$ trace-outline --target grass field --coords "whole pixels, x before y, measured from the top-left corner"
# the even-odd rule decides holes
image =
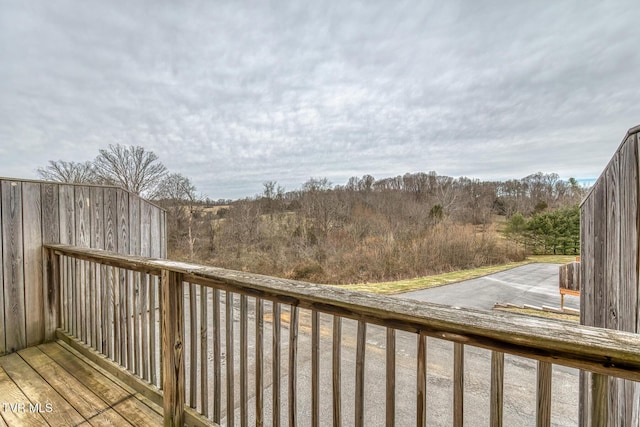
[[[565,264],[576,260],[576,257],[572,255],[531,255],[524,261],[505,264],[458,271],[423,277],[405,280],[388,282],[336,285],[346,289],[371,292],[381,294],[395,294],[410,291],[429,288],[458,282],[479,277],[506,270],[523,265],[533,263],[544,263]]]

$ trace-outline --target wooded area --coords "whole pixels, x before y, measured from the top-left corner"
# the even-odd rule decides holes
[[[240,270],[323,283],[346,283],[400,279],[523,259],[531,245],[525,247],[518,238],[512,241],[499,232],[507,219],[516,214],[524,218],[536,214],[546,214],[573,208],[576,223],[569,227],[571,235],[561,240],[544,240],[546,251],[577,252],[578,230],[576,206],[586,190],[574,180],[561,181],[557,175],[538,173],[516,181],[492,182],[442,176],[430,171],[377,180],[369,175],[350,178],[346,185],[333,185],[325,178],[308,180],[299,190],[287,192],[274,181],[265,183],[263,194],[221,206],[212,206],[195,199],[175,197],[157,200],[168,212],[168,244],[171,257]]]

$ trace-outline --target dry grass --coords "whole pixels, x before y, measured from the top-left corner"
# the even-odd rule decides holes
[[[549,312],[545,311],[526,308],[504,307],[496,307],[495,310],[497,310],[509,312],[524,315],[563,320],[575,322],[579,322],[580,318],[579,315],[562,313]]]
[[[349,284],[339,286],[346,289],[376,293],[381,294],[395,294],[445,285],[476,278],[532,263],[541,263],[564,264],[577,260],[575,256],[563,255],[531,255],[524,261],[503,264],[462,270],[412,279],[386,282]]]

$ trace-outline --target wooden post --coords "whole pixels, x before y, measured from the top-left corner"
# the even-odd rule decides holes
[[[45,249],[45,268],[44,272],[46,277],[44,301],[45,305],[45,339],[49,340],[53,340],[55,329],[61,326],[59,305],[60,303],[59,297],[60,293],[60,256],[56,254],[53,250]]]
[[[185,369],[183,349],[183,336],[184,332],[183,317],[183,274],[163,269],[161,279],[163,304],[162,313],[162,353],[164,426],[184,426],[185,379],[184,374]]]

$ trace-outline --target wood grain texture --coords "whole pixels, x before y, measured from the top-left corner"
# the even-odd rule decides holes
[[[341,368],[342,326],[342,318],[338,316],[334,316],[333,321],[333,332],[332,339],[333,346],[332,369],[332,378],[333,426],[341,426],[342,422],[341,407]]]
[[[290,306],[289,338],[289,343],[288,390],[289,425],[289,427],[295,427],[297,424],[297,359],[298,327],[299,309],[295,306]]]
[[[248,356],[248,303],[246,295],[241,295],[240,298],[240,423],[241,427],[247,427],[248,423]]]
[[[386,367],[385,414],[385,425],[388,427],[393,427],[395,424],[395,404],[396,382],[396,333],[394,328],[387,328],[386,345]]]
[[[42,205],[40,184],[32,183],[22,183],[23,211],[23,243],[25,294],[26,334],[26,345],[31,346],[43,342],[45,335],[45,289],[43,279],[42,234]]]
[[[354,425],[358,427],[364,427],[364,380],[366,348],[366,329],[367,323],[363,320],[358,321],[357,333],[356,356],[355,388],[354,405],[355,412]]]
[[[3,272],[4,286],[4,311],[6,352],[13,352],[25,347],[26,339],[25,287],[23,257],[22,183],[13,181],[1,181],[2,211],[1,215],[2,221]]]
[[[255,351],[255,396],[256,426],[261,427],[264,425],[264,382],[263,378],[264,372],[264,303],[262,299],[256,299],[256,335],[255,340],[256,344]]]
[[[281,307],[279,303],[274,302],[272,308],[272,319],[273,323],[272,328],[272,426],[280,426],[280,415],[281,399],[280,395],[281,361]]]
[[[417,338],[418,342],[417,345],[418,349],[417,356],[417,376],[416,409],[416,416],[417,418],[416,425],[420,427],[426,426],[427,389],[427,342],[427,337],[420,333]]]
[[[42,243],[56,243],[60,241],[58,190],[58,186],[54,184],[41,183],[42,233]],[[59,312],[60,288],[51,288],[48,284],[54,284],[59,285],[59,278],[54,282],[50,281],[49,276],[52,266],[47,261],[47,266],[43,268],[43,282],[45,285],[43,289],[44,313],[44,340],[49,341],[53,340],[55,333],[55,329],[60,326]]]
[[[537,365],[537,374],[536,413],[536,425],[539,427],[551,427],[551,398],[552,369],[552,365],[547,362],[541,362],[539,361]]]
[[[490,427],[502,427],[503,423],[503,401],[504,379],[504,353],[495,351],[492,352],[491,367],[491,378],[490,401]]]
[[[180,426],[184,424],[185,380],[184,376],[185,366],[183,347],[184,334],[183,299],[183,279],[182,274],[165,270],[162,275],[161,285],[162,289],[162,297],[164,301],[162,313],[162,327],[163,377],[164,426]]]
[[[313,311],[311,315],[312,316],[311,337],[311,399],[312,403],[311,416],[312,427],[319,427],[320,413],[320,406],[319,402],[320,396],[320,363],[319,359],[320,351],[320,316],[317,311]]]
[[[235,422],[235,400],[234,373],[235,369],[234,364],[234,316],[233,303],[234,297],[232,292],[226,292],[225,311],[225,316],[226,338],[225,342],[226,354],[226,383],[227,387],[226,396],[227,400],[226,405],[226,411],[227,427],[233,427]]]
[[[464,422],[464,345],[460,343],[454,343],[454,359],[453,380],[454,384],[453,407],[453,425],[456,427],[462,427]]]

